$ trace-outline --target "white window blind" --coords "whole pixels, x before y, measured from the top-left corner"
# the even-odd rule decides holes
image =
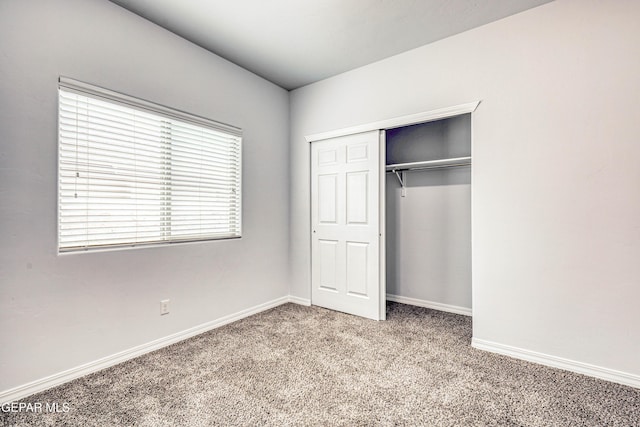
[[[59,248],[60,252],[86,249],[241,237],[241,131],[236,128],[62,77],[59,86]]]

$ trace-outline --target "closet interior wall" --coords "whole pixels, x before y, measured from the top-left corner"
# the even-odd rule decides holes
[[[399,180],[393,172],[386,172],[386,275],[387,295],[414,299],[426,304],[452,306],[471,310],[471,166],[407,171],[405,175],[406,194],[403,198]],[[466,114],[447,119],[387,130],[386,137],[386,164],[392,164],[471,156],[471,114]]]

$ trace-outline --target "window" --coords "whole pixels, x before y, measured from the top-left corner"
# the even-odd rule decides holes
[[[59,86],[59,206],[58,223],[60,252],[116,247],[241,237],[241,131],[236,128],[62,77]]]

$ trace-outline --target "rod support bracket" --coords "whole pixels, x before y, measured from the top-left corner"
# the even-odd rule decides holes
[[[402,189],[401,192],[401,196],[404,197],[406,196],[406,177],[405,172],[404,170],[400,171],[394,169],[393,172],[396,176],[400,184]]]

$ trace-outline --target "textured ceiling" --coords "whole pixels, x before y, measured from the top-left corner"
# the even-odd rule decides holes
[[[115,3],[206,49],[287,89],[293,89],[385,58],[549,2],[548,0],[234,0],[110,0]]]

